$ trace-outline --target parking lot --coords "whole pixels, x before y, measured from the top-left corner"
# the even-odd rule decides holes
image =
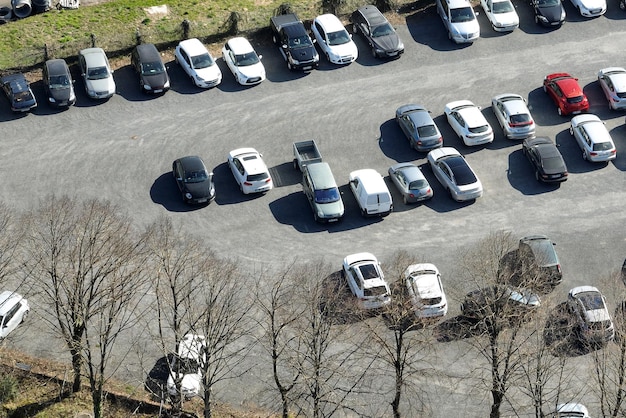
[[[344,255],[364,251],[372,252],[381,260],[401,248],[439,266],[445,284],[454,282],[459,252],[496,230],[511,230],[515,236],[543,233],[556,242],[565,280],[554,292],[563,301],[571,287],[595,283],[620,267],[625,257],[626,135],[623,112],[610,111],[595,76],[600,68],[626,65],[623,50],[626,14],[611,0],[605,17],[583,20],[567,2],[567,22],[561,29],[549,30],[536,26],[528,3],[516,2],[521,25],[513,34],[493,33],[483,13],[479,15],[481,38],[472,46],[457,46],[449,41],[434,7],[406,16],[406,23],[397,27],[407,52],[398,60],[387,62],[373,59],[362,39],[355,37],[361,56],[351,66],[334,67],[322,58],[320,69],[307,75],[290,72],[272,43],[252,44],[263,57],[268,79],[258,86],[245,89],[236,84],[221,58],[218,62],[225,77],[221,85],[209,91],[197,90],[174,62],[166,62],[173,88],[162,97],[143,97],[131,68],[127,65],[114,72],[118,94],[104,104],[88,100],[75,68],[77,104],[67,111],[55,111],[46,105],[41,81],[32,85],[40,106],[30,115],[12,115],[5,99],[0,104],[2,172],[1,199],[21,210],[31,209],[49,194],[106,199],[118,204],[141,227],[165,215],[180,223],[185,231],[205,237],[207,246],[221,255],[241,260],[243,269],[277,268],[293,260],[303,262],[321,259],[335,264],[339,270]],[[484,196],[471,203],[457,203],[442,189],[426,164],[425,155],[410,149],[394,119],[395,108],[410,102],[429,107],[447,145],[463,152],[484,186]],[[370,167],[385,175],[390,164],[410,160],[421,166],[434,189],[434,198],[423,205],[406,206],[393,188],[394,212],[384,219],[363,219],[347,184],[349,171]],[[510,92],[526,97],[537,126],[537,134],[555,139],[569,169],[569,180],[560,186],[539,184],[517,141],[506,140],[490,107],[492,96]],[[607,164],[588,164],[568,131],[570,118],[558,116],[554,105],[541,88],[544,75],[564,71],[578,77],[591,104],[590,111],[605,121],[617,148],[617,159]],[[315,224],[292,163],[292,142],[314,138],[340,186],[346,208],[344,221],[327,226]],[[216,201],[205,207],[191,208],[183,204],[171,174],[171,162],[180,156],[199,154],[215,173]],[[480,106],[497,135],[492,145],[469,148],[454,136],[442,113],[446,102],[468,98]],[[242,196],[225,162],[229,150],[249,146],[261,151],[274,179],[275,188],[264,196]],[[23,341],[14,341],[15,347],[35,355],[54,357],[59,353],[34,332],[38,325],[32,321]],[[237,403],[258,395],[253,385],[250,392],[219,393],[220,399]],[[131,362],[121,375],[130,381],[144,378]],[[434,411],[442,417],[458,410],[458,404]],[[458,315],[458,302],[450,301],[450,315]],[[448,346],[444,355],[454,356],[454,350]]]

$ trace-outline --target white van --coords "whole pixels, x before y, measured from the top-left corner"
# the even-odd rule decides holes
[[[387,216],[393,209],[393,204],[391,195],[383,178],[376,170],[370,169],[362,169],[351,172],[349,181],[350,187],[357,201],[363,216]]]

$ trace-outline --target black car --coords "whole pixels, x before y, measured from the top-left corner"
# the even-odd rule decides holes
[[[154,94],[163,93],[170,88],[170,81],[165,67],[162,61],[160,54],[154,44],[140,44],[135,47],[131,55],[131,64],[136,72],[139,76],[141,90],[146,93],[150,93]]]
[[[565,21],[566,13],[561,0],[531,0],[535,16],[535,23],[548,27],[559,27]]]
[[[489,319],[504,319],[508,320],[516,318],[521,318],[539,307],[541,303],[540,298],[537,294],[525,289],[514,289],[507,286],[499,285],[494,285],[469,292],[465,297],[461,305],[461,312],[464,317],[478,320]]]
[[[43,69],[43,84],[50,104],[55,107],[68,107],[74,104],[76,100],[73,86],[73,82],[68,65],[63,59],[53,59],[45,62]]]
[[[525,139],[521,147],[523,152],[534,167],[536,180],[548,183],[555,182],[562,182],[566,181],[568,177],[568,173],[566,164],[556,145],[548,137],[538,137]]]
[[[367,5],[359,8],[352,14],[350,19],[353,24],[353,33],[360,33],[367,41],[372,50],[372,55],[377,58],[398,58],[404,51],[404,46],[392,25],[388,21],[384,15],[374,5]]]
[[[11,110],[15,112],[27,112],[38,106],[28,82],[23,74],[19,73],[16,74],[7,75],[0,78],[0,84],[11,105]]]
[[[173,175],[180,191],[184,202],[198,204],[207,203],[215,198],[215,189],[213,181],[213,173],[208,171],[202,159],[198,156],[186,156],[174,161],[172,167]]]

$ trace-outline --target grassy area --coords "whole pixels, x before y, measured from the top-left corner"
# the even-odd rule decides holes
[[[145,42],[150,42],[167,47],[182,38],[182,22],[187,19],[190,23],[190,36],[206,40],[216,39],[224,35],[225,26],[232,12],[237,12],[242,18],[238,28],[243,32],[251,32],[267,26],[273,11],[282,3],[289,3],[302,19],[312,19],[321,12],[321,0],[295,0],[291,2],[282,0],[105,0],[105,2],[90,6],[83,6],[76,10],[53,10],[0,26],[0,69],[4,69],[35,66],[44,61],[46,44],[49,57],[62,58],[75,57],[78,50],[91,45],[91,37],[95,36],[96,44],[104,48],[111,55],[127,52],[135,42],[137,33],[141,34]],[[365,0],[345,0],[341,12],[346,14],[363,4],[372,3]],[[165,4],[169,7],[167,16],[151,15],[144,9]]]

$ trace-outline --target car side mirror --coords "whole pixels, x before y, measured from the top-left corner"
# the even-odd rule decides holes
[[[282,47],[283,49],[287,49],[289,47],[285,44],[283,44]]]
[[[315,37],[314,39],[313,37],[312,42],[313,43],[315,44],[317,42]]]
[[[259,60],[260,60],[264,57],[262,55],[259,55]]]

